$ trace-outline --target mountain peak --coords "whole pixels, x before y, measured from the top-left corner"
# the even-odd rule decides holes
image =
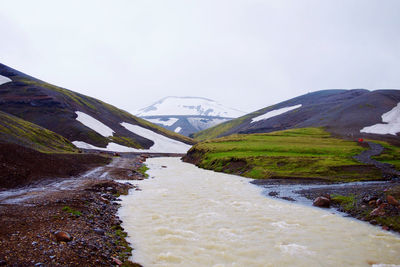
[[[152,116],[163,116],[167,115],[178,116],[208,116],[212,117],[235,118],[244,115],[245,113],[241,111],[231,108],[224,106],[213,100],[202,97],[193,97],[185,96],[181,97],[175,96],[168,96],[163,98],[151,105],[137,111],[136,115],[141,117]]]

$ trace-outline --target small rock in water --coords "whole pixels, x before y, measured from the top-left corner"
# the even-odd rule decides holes
[[[53,235],[55,235],[57,242],[68,242],[72,240],[72,238],[70,234],[66,232],[62,231],[58,231]]]
[[[272,191],[267,194],[270,196],[277,196],[279,193],[275,191]]]
[[[375,225],[377,224],[377,221],[376,220],[372,220],[371,219],[370,224]]]
[[[319,207],[329,208],[330,206],[330,200],[328,198],[321,196],[319,197],[318,197],[314,200],[313,205]]]

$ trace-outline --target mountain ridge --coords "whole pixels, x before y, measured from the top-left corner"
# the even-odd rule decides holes
[[[153,146],[155,141],[147,138],[125,128],[121,123],[126,123],[150,130],[160,135],[179,142],[183,144],[193,144],[193,140],[173,132],[168,131],[163,128],[146,121],[116,107],[97,99],[63,88],[50,84],[13,69],[3,64],[0,64],[0,75],[7,77],[12,81],[0,85],[0,110],[7,113],[43,127],[61,135],[71,141],[79,141],[90,145],[94,148],[105,149],[111,144],[116,144],[130,148],[131,150],[138,149],[143,151],[148,150]],[[84,113],[114,130],[113,136],[103,136],[78,120],[78,111]]]
[[[340,89],[334,89],[332,90],[321,90],[296,97],[267,107],[248,114],[228,122],[213,127],[197,133],[193,136],[198,140],[203,140],[236,134],[257,133],[265,133],[295,128],[316,127],[324,127],[330,132],[337,135],[348,138],[373,136],[374,138],[395,140],[399,137],[385,135],[385,136],[369,133],[361,133],[360,130],[368,126],[383,122],[381,119],[382,114],[389,111],[397,105],[400,101],[400,90],[377,90],[371,91],[364,89],[354,89],[350,90]],[[301,107],[258,121],[253,121],[255,118],[277,110],[296,106],[301,104]]]
[[[172,96],[167,96],[157,101],[151,105],[141,109],[136,112],[138,116],[172,131],[178,132],[184,135],[189,136],[194,133],[201,130],[206,129],[220,123],[227,121],[244,114],[242,111],[222,105],[216,101],[202,97],[194,97],[186,96],[182,97]]]

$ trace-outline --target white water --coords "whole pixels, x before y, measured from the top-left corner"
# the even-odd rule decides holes
[[[135,249],[132,260],[147,266],[370,266],[376,264],[400,264],[400,237],[367,224],[335,215],[321,209],[303,206],[268,198],[260,194],[263,189],[248,183],[249,179],[200,169],[190,164],[180,162],[179,158],[154,158],[147,161],[150,176],[155,178],[137,182],[143,191],[135,191],[128,196],[123,197],[120,213],[124,228],[128,231],[129,239]]]

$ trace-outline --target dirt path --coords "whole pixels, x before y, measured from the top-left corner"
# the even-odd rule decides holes
[[[400,171],[397,171],[392,165],[385,163],[380,162],[371,158],[371,157],[380,155],[384,150],[384,148],[382,145],[372,142],[367,142],[370,148],[369,150],[364,151],[358,155],[352,157],[362,163],[369,164],[373,165],[382,170],[383,175],[389,177],[400,176]]]
[[[135,180],[144,178],[137,170],[142,164],[144,158],[139,155],[131,155],[127,157],[115,157],[109,165],[94,168],[79,176],[70,178],[48,179],[22,188],[0,191],[0,266],[115,266],[127,260],[131,253],[131,249],[126,241],[124,232],[117,214],[118,208],[118,196],[127,192],[135,185],[117,183],[111,179]],[[57,239],[56,234],[60,231],[65,232],[71,235],[71,241],[65,242]],[[128,266],[139,266],[134,264]]]

